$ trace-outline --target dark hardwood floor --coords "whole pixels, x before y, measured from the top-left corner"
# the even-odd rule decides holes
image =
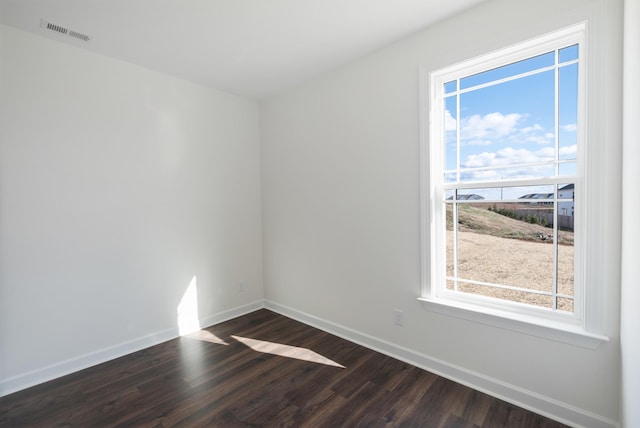
[[[89,427],[122,426],[132,427],[205,426],[236,427],[256,426],[347,427],[355,426],[370,427],[395,426],[430,427],[563,427],[561,424],[376,352],[266,310],[260,310],[207,329],[192,337],[182,337],[34,387],[0,398],[0,426],[68,426]]]

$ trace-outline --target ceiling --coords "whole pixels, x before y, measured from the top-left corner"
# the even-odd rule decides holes
[[[262,99],[278,93],[396,41],[484,0],[0,0],[0,23],[8,25],[205,85],[254,99]],[[90,40],[86,42],[39,27],[41,19],[90,36]]]

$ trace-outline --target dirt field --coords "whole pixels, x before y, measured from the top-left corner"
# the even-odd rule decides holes
[[[459,231],[459,262],[458,271],[459,277],[472,280],[514,286],[531,290],[552,291],[553,247],[551,243],[500,237],[467,231]],[[460,283],[458,290],[547,307],[552,307],[551,297],[516,291]],[[573,296],[573,245],[558,245],[558,284],[560,293]],[[453,275],[452,254],[452,233],[448,231],[447,275]],[[559,309],[573,311],[573,300],[560,298],[558,302]],[[449,289],[454,286],[449,284]]]

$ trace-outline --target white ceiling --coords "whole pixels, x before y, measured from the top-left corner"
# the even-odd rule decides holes
[[[252,98],[261,99],[280,92],[398,40],[484,0],[0,0],[0,22],[110,56],[216,88]],[[90,42],[84,42],[39,28],[42,19],[91,36]]]

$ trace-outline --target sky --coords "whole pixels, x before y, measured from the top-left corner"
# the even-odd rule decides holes
[[[445,98],[445,128],[447,144],[445,158],[445,170],[456,170],[457,154],[456,134],[459,126],[460,142],[459,140],[461,181],[476,181],[530,178],[536,176],[550,177],[555,175],[554,167],[556,122],[555,103],[555,52],[540,56],[475,75],[460,79],[459,112],[457,108],[456,82],[445,84],[445,91],[449,96]],[[578,64],[574,61],[577,57],[577,45],[559,50],[558,89],[558,126],[559,160],[575,159],[577,144],[577,98]],[[481,88],[473,88],[496,80],[550,67],[551,69],[516,79]],[[537,192],[532,188],[525,189],[519,188],[507,192],[509,198]],[[575,162],[560,166],[560,175],[575,175]],[[530,164],[549,161],[546,165],[511,166],[518,164]],[[479,170],[465,171],[465,168],[487,168]],[[446,174],[447,180],[456,175]]]

